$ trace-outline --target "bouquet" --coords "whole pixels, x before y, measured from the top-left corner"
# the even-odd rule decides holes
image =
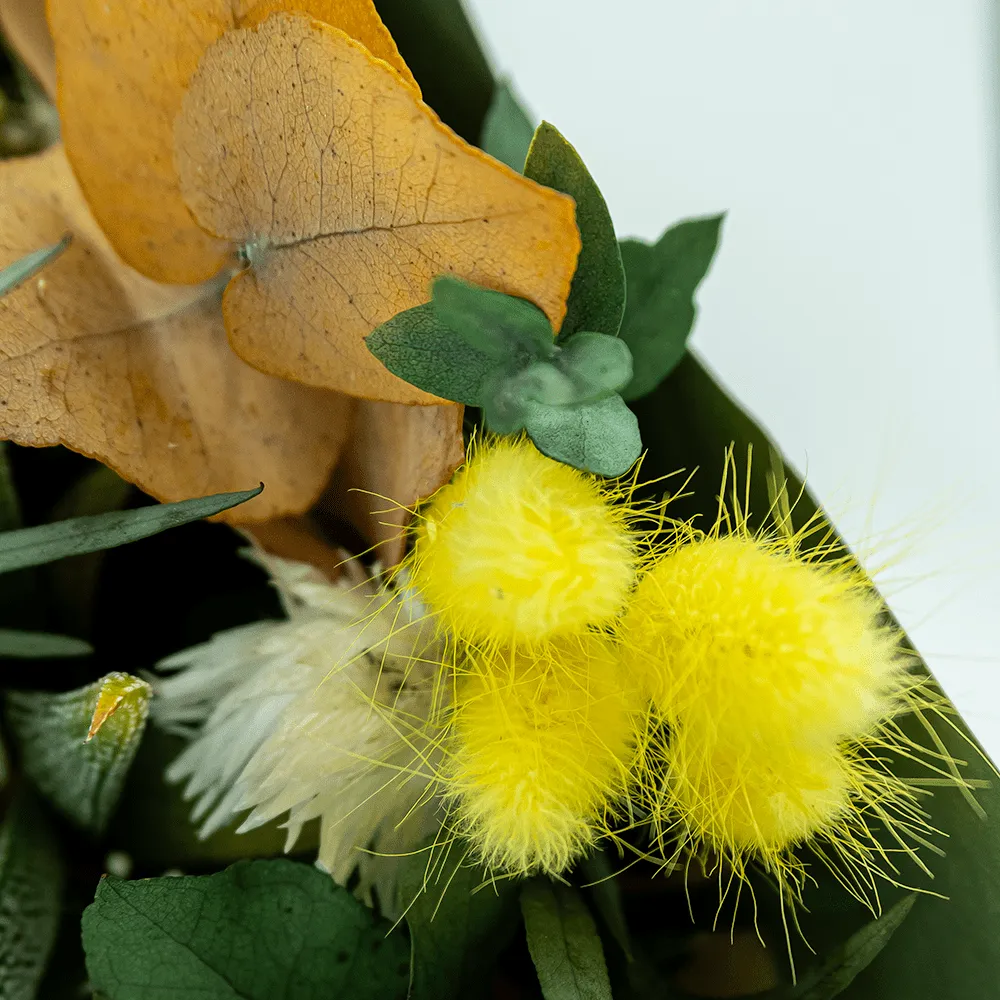
[[[247,998],[646,1000],[663,997],[990,997],[997,988],[998,844],[995,770],[886,607],[872,578],[765,435],[687,345],[725,220],[701,217],[671,224],[656,243],[618,239],[598,182],[557,124],[531,121],[508,82],[495,79],[458,0],[47,0],[0,2],[8,49],[0,132],[0,432],[0,654],[3,658],[0,992],[4,997]]]

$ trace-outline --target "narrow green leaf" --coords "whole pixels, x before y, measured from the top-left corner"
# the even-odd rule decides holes
[[[516,98],[509,81],[501,80],[497,84],[484,122],[480,147],[492,156],[519,172],[523,170],[535,131],[535,126]]]
[[[632,944],[622,901],[621,888],[605,851],[596,851],[581,862],[579,872],[587,884],[586,888],[607,928],[621,949],[624,956],[631,962],[633,955]]]
[[[0,534],[0,574],[24,567],[38,565],[70,556],[119,546],[194,521],[213,515],[247,501],[261,493],[263,485],[252,490],[221,494],[168,504],[161,504],[134,510],[84,517]]]
[[[151,691],[148,683],[124,673],[112,673],[85,688],[63,693],[35,692],[10,692],[7,696],[7,722],[20,750],[23,769],[40,791],[54,806],[82,828],[101,833],[112,813],[145,728]]]
[[[553,331],[546,315],[531,302],[488,289],[448,276],[441,276],[434,281],[432,289],[432,307],[437,320],[473,348],[505,363],[522,355],[545,359],[554,353]]]
[[[634,360],[634,375],[631,383],[622,394],[626,400],[636,399],[652,391],[673,369],[683,356],[696,316],[694,293],[708,271],[717,249],[723,215],[683,222],[667,230],[656,244],[651,245],[635,240],[621,241],[621,254],[627,278],[627,300],[620,335],[630,347]]]
[[[574,406],[556,407],[537,405],[529,409],[524,426],[539,450],[550,457],[583,470],[606,476],[618,476],[626,473],[642,453],[642,443],[636,418],[618,394],[595,402]]]
[[[283,860],[240,862],[217,874],[200,877],[172,877],[127,881],[106,875],[82,918],[83,940],[92,987],[112,1000],[330,1000],[341,997],[353,1000],[400,1000],[405,996],[408,968],[406,938],[381,921],[316,867]]]
[[[829,954],[820,968],[803,979],[794,993],[795,1000],[831,1000],[845,991],[862,971],[867,968],[888,943],[890,939],[909,914],[917,895],[912,893],[901,899],[877,919],[868,924],[849,938],[842,946]]]
[[[44,633],[5,629],[0,629],[0,657],[17,658],[50,658],[80,656],[93,652],[92,648],[86,641],[73,637]]]
[[[67,248],[72,237],[68,234],[57,243],[29,254],[0,270],[0,296],[4,296],[33,276]]]
[[[495,376],[498,365],[497,359],[476,349],[437,319],[432,304],[427,303],[402,312],[378,327],[366,339],[367,348],[394,375],[423,390],[442,398],[470,405],[480,405],[488,385]]]
[[[399,882],[399,908],[405,911],[412,944],[411,979],[409,1000],[471,1000],[491,996],[492,969],[499,954],[512,938],[517,926],[517,890],[510,881],[493,882],[480,867],[467,865],[456,846],[442,859],[433,854],[433,869],[428,873],[429,852],[422,851],[402,860]]]
[[[523,885],[520,897],[528,944],[545,1000],[612,1000],[611,988],[600,938],[579,889],[537,878]]]
[[[568,299],[566,316],[560,334],[561,342],[582,329],[617,336],[622,322],[626,292],[625,277],[619,248],[610,214],[600,191],[576,150],[551,124],[544,122],[536,130],[524,168],[525,176],[573,197],[576,203],[576,221],[581,234],[582,248]]]
[[[9,806],[0,831],[0,996],[5,1000],[33,1000],[53,947],[60,919],[63,867],[55,841],[39,808],[27,792],[22,790]]]

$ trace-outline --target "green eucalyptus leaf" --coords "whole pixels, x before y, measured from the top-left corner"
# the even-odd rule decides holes
[[[406,914],[412,945],[410,1000],[474,1000],[491,996],[492,969],[499,954],[512,938],[517,928],[517,889],[510,881],[493,882],[480,867],[467,864],[455,847],[442,858],[427,851],[419,851],[401,861],[398,905]]]
[[[621,256],[610,214],[600,191],[576,150],[551,124],[544,122],[536,130],[524,168],[524,175],[539,183],[572,196],[576,203],[576,220],[581,235],[582,247],[567,303],[567,312],[560,333],[560,340],[564,340],[581,330],[595,331],[614,336],[618,334],[625,306],[626,285]]]
[[[851,936],[844,944],[827,955],[822,965],[804,977],[792,993],[794,1000],[829,1000],[842,994],[863,970],[867,968],[888,943],[890,939],[909,914],[916,900],[916,894],[910,893],[876,919]]]
[[[611,988],[602,945],[594,922],[579,890],[573,887],[536,878],[523,885],[520,898],[528,944],[545,1000],[612,1000]]]
[[[633,359],[628,345],[621,339],[601,333],[579,332],[566,341],[555,361],[559,368],[569,375],[578,388],[576,402],[588,402],[619,392],[629,384],[633,376]]]
[[[438,321],[473,348],[502,362],[515,361],[519,356],[544,359],[552,356],[555,348],[551,326],[545,314],[531,302],[488,289],[448,276],[441,276],[433,282],[432,293],[433,312]]]
[[[0,534],[0,573],[42,564],[66,557],[116,547],[194,521],[213,515],[242,503],[258,495],[264,486],[252,490],[220,494],[169,504],[161,504],[134,510],[113,512],[12,531]]]
[[[431,304],[427,303],[402,312],[378,327],[366,339],[367,348],[392,374],[425,391],[445,399],[470,405],[480,405],[488,384],[493,380],[498,367],[497,359],[473,347],[438,319]]]
[[[61,693],[39,692],[9,692],[6,699],[8,726],[19,748],[24,770],[40,792],[59,810],[82,828],[98,833],[104,829],[114,809],[146,725],[151,689],[145,681],[117,671],[82,689]]]
[[[523,170],[535,131],[535,126],[516,98],[509,81],[501,79],[496,86],[483,126],[481,141],[481,148],[492,156],[519,172]]]
[[[0,996],[5,1000],[33,1000],[54,945],[60,919],[63,878],[63,865],[54,839],[38,806],[27,791],[21,790],[10,804],[0,830]]]
[[[693,295],[709,269],[717,249],[723,215],[683,222],[667,230],[654,245],[635,240],[621,241],[621,254],[627,278],[627,302],[620,335],[630,348],[634,359],[634,375],[632,381],[622,394],[626,400],[636,399],[652,391],[673,369],[683,356],[697,314]]]
[[[93,652],[92,648],[86,641],[73,637],[44,633],[5,629],[0,629],[0,657],[17,658],[51,658],[81,656]]]
[[[642,453],[642,443],[636,418],[620,397],[616,394],[594,402],[574,406],[554,407],[537,404],[528,409],[524,427],[540,451],[552,458],[580,469],[606,476],[619,476],[628,471]]]
[[[408,962],[406,936],[393,931],[323,872],[311,866],[283,860],[240,862],[217,874],[199,877],[170,877],[129,881],[107,876],[101,880],[94,903],[85,910],[82,925],[88,972],[93,988],[112,1000],[325,1000],[341,997],[353,1000],[402,1000],[406,992]]]
[[[64,251],[69,245],[71,238],[68,233],[57,243],[29,254],[0,270],[0,296],[6,295],[34,275]]]

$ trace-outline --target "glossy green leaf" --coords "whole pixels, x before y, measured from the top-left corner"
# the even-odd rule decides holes
[[[51,261],[62,253],[69,245],[71,238],[68,234],[57,243],[31,253],[0,270],[0,296],[5,295],[36,274]]]
[[[111,816],[145,728],[151,691],[148,683],[124,673],[112,673],[85,688],[63,693],[35,692],[9,692],[6,701],[6,720],[20,751],[22,767],[39,791],[59,810],[78,825],[93,832],[101,832]]]
[[[561,342],[581,330],[595,331],[613,336],[618,334],[625,306],[626,286],[622,260],[612,220],[600,190],[573,146],[549,123],[543,122],[535,132],[524,168],[525,176],[573,197],[576,203],[576,221],[581,234],[582,246],[567,304],[567,312],[560,333]]]
[[[617,394],[596,402],[566,407],[536,405],[529,410],[525,422],[526,430],[538,448],[550,457],[580,469],[611,477],[623,475],[635,462],[643,450],[638,424],[632,412]]]
[[[696,317],[694,293],[708,271],[717,249],[723,215],[683,222],[667,230],[656,244],[651,245],[635,240],[621,241],[621,254],[627,279],[627,302],[620,335],[630,347],[634,361],[634,375],[631,383],[623,393],[625,400],[636,399],[652,391],[673,369],[682,358]]]
[[[493,73],[460,0],[376,0],[375,6],[397,44],[401,54],[420,85],[424,99],[450,127],[472,144],[478,141],[494,88]]]
[[[110,1000],[328,1000],[402,1000],[406,992],[408,961],[406,940],[315,867],[285,860],[240,862],[220,873],[201,877],[170,877],[131,881],[105,876],[83,918],[83,939],[92,986]]]
[[[473,347],[438,319],[431,304],[427,303],[402,312],[378,327],[366,339],[367,347],[389,371],[420,389],[445,399],[470,405],[480,405],[499,366],[496,358]]]
[[[491,881],[480,867],[465,863],[459,847],[453,847],[444,858],[424,850],[401,860],[398,908],[405,910],[412,943],[412,977],[408,1000],[474,1000],[491,996],[492,970],[498,955],[512,938],[517,926],[517,888],[509,881]]]
[[[535,126],[516,98],[509,81],[501,80],[497,84],[484,122],[480,147],[492,156],[519,172],[523,171],[527,156],[535,131]]]
[[[87,641],[72,637],[38,632],[30,632],[0,628],[0,657],[15,658],[54,658],[86,655],[94,651]]]
[[[602,945],[593,920],[579,890],[573,887],[537,878],[525,884],[521,891],[521,904],[528,944],[545,1000],[612,1000],[611,988]]]
[[[262,486],[252,490],[221,494],[174,503],[79,518],[0,534],[0,574],[25,567],[44,564],[61,558],[116,547],[194,521],[211,516],[253,498],[261,492]]]
[[[53,947],[60,919],[63,869],[57,846],[41,810],[26,791],[21,791],[10,804],[0,830],[0,996],[5,1000],[33,1000]]]
[[[890,996],[912,1000],[956,1000],[993,995],[1000,972],[1000,894],[1000,782],[988,761],[968,741],[967,730],[957,716],[931,723],[947,752],[968,764],[960,772],[966,780],[985,785],[975,793],[987,819],[955,788],[938,787],[923,803],[931,824],[946,836],[937,840],[945,856],[925,855],[935,878],[929,879],[899,856],[900,882],[941,895],[922,897],[888,944],[841,995],[847,1000],[882,1000]],[[767,482],[773,444],[721,387],[690,351],[654,392],[633,403],[647,448],[642,477],[648,481],[684,468],[693,474],[683,496],[670,502],[670,517],[713,522],[724,452],[732,444],[743,476],[748,444],[754,448],[750,481],[751,530],[764,524],[770,504]],[[818,862],[810,868],[820,885],[807,887],[800,919],[806,937],[822,959],[872,920],[871,914],[855,902]],[[934,745],[920,721],[911,715],[900,720],[906,734],[923,746]],[[815,515],[818,507],[808,492],[803,492],[793,512],[796,525]],[[889,908],[908,893],[883,881],[880,891],[883,907]],[[897,757],[892,766],[898,773],[921,776],[919,769]],[[801,480],[786,468],[790,496],[799,496]],[[674,480],[654,485],[638,496],[660,496]],[[801,947],[800,972],[806,975],[811,955]],[[779,920],[772,930],[783,937]]]

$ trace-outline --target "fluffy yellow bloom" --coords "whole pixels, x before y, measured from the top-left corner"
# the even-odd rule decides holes
[[[624,682],[614,649],[605,639],[589,634],[575,639],[554,642],[543,650],[504,648],[482,655],[458,680],[454,697],[454,717],[447,747],[443,778],[453,829],[470,839],[481,861],[494,870],[517,875],[537,872],[562,873],[607,830],[629,782],[639,703],[637,693]]]
[[[412,584],[422,600],[437,614],[443,626],[461,641],[493,643],[530,642],[568,634],[611,620],[621,609],[635,578],[636,544],[628,530],[625,508],[613,502],[613,494],[595,477],[543,456],[527,438],[495,438],[479,445],[451,483],[438,492],[420,516],[410,567]]]

